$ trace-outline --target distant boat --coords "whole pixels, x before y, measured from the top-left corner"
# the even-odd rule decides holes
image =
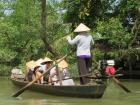
[[[28,88],[29,90],[33,90],[35,91],[44,93],[54,95],[62,96],[77,97],[93,98],[101,98],[103,95],[106,88],[106,85],[103,83],[98,83],[94,85],[88,84],[90,85],[82,85],[66,86],[57,86],[45,84],[39,84],[35,83],[33,84],[29,87]],[[12,81],[15,86],[22,87],[28,84],[29,82],[19,79],[15,79],[15,78],[13,79],[11,78]]]

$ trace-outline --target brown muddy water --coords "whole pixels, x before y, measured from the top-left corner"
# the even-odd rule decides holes
[[[14,93],[15,93],[16,89],[15,88],[11,82],[9,78],[0,77],[0,105],[140,105],[140,80],[121,80],[124,85],[132,91],[132,93],[127,93],[118,86],[118,85],[111,81],[109,82],[106,90],[102,98],[98,99],[86,98],[79,98],[67,97],[48,95],[41,93],[31,91],[27,90],[21,95],[17,98],[14,98],[10,96]]]

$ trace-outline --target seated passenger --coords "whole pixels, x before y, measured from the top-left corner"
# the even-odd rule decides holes
[[[36,67],[34,69],[34,77],[37,78],[41,75],[42,75],[43,71],[41,67],[42,65],[41,64],[43,61],[43,59],[39,59],[34,63],[36,63]],[[43,76],[36,82],[39,83],[43,84],[44,82],[43,78],[45,77]]]
[[[57,74],[58,74],[56,68],[57,67],[55,67],[51,69],[49,73],[48,81],[49,85],[53,85],[58,83],[58,79]]]
[[[53,62],[50,58],[46,57],[45,57],[42,62],[41,64],[44,65],[43,68],[44,72],[45,71],[50,68]]]
[[[63,60],[59,63],[58,64],[58,68],[56,67],[50,70],[49,83],[53,84],[54,85],[74,85],[74,83],[73,79],[70,79],[70,72],[69,74],[67,67],[68,69],[68,65],[66,61],[64,60]],[[56,61],[59,62],[60,58],[59,60]],[[53,82],[54,81],[56,82]]]
[[[115,75],[116,71],[115,66],[114,68],[115,63],[114,60],[107,60],[107,64],[108,64],[105,71],[107,75],[111,76]]]
[[[33,80],[33,72],[34,68],[33,70],[34,62],[36,62],[32,60],[26,63],[26,69],[25,80],[29,81],[29,82]]]
[[[45,72],[51,67],[53,62],[50,58],[46,57],[45,57],[41,64],[40,70],[44,73]],[[44,76],[44,81],[48,82],[48,77],[46,76]],[[48,73],[49,75],[49,72]]]

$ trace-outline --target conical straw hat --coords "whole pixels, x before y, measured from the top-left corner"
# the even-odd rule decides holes
[[[89,28],[85,25],[82,23],[73,31],[76,32],[81,32],[90,31],[90,28]]]
[[[58,67],[63,69],[68,67],[68,63],[64,60],[63,60],[60,62],[59,63],[60,59],[58,59],[57,62],[59,62],[58,65]]]
[[[38,62],[34,62],[33,69],[40,67],[40,64]]]
[[[46,57],[42,60],[44,61],[40,64],[44,64],[48,62],[53,62],[50,58]]]
[[[41,65],[42,61],[43,62],[45,61],[41,58],[36,61],[37,65]]]
[[[36,62],[32,60],[26,63],[26,67],[30,69],[34,68],[34,63]]]

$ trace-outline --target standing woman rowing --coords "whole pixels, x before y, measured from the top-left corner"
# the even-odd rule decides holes
[[[89,69],[91,69],[91,63],[92,65],[91,58],[91,47],[94,43],[92,36],[89,33],[90,29],[85,25],[81,23],[74,31],[75,32],[78,34],[74,39],[70,39],[72,38],[69,36],[67,38],[69,44],[74,45],[74,43],[77,47],[77,53],[76,51],[77,57],[77,63],[78,67],[79,75],[84,75],[89,74]],[[85,77],[80,77],[80,84],[85,84],[89,83],[89,79]]]

